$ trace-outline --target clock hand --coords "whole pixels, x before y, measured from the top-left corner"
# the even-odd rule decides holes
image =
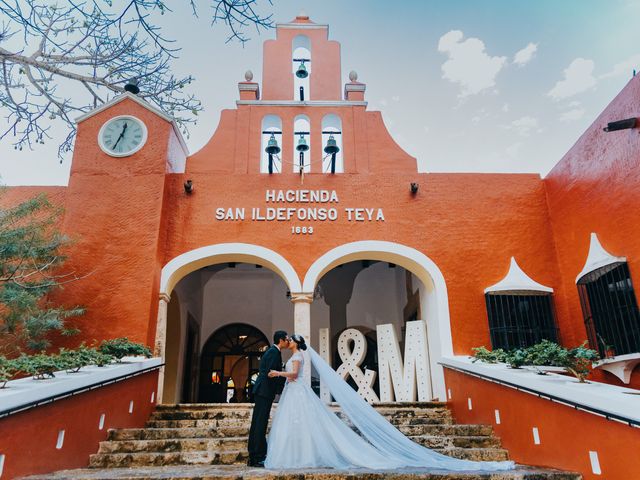
[[[121,133],[113,146],[113,148],[114,150],[121,139],[122,139],[124,135],[128,125],[127,123],[124,123],[123,129]]]

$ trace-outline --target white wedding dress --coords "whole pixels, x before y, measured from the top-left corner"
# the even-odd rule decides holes
[[[265,468],[276,469],[328,468],[345,469],[357,468],[378,469],[394,469],[410,467],[418,467],[457,471],[494,471],[514,469],[514,462],[480,462],[455,459],[435,452],[412,441],[398,430],[364,400],[309,346],[308,355],[298,352],[291,357],[286,365],[286,372],[292,371],[292,361],[299,361],[300,379],[287,382],[277,407],[268,439],[268,451],[265,463]],[[343,412],[357,429],[360,435],[353,430],[322,402],[302,377],[305,362],[310,359],[321,379],[327,386]]]

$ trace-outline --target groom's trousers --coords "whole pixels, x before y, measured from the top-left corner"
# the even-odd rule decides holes
[[[275,398],[256,395],[252,418],[248,444],[249,458],[249,462],[261,462],[265,460],[267,453],[267,449],[266,432],[272,405]]]

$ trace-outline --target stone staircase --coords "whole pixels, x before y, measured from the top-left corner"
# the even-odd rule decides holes
[[[266,480],[381,480],[385,479],[406,480],[580,480],[581,476],[574,473],[520,466],[514,470],[506,472],[450,472],[425,468],[390,471],[359,470],[343,471],[327,469],[274,471],[247,467],[247,442],[252,410],[252,404],[183,404],[177,405],[159,405],[144,428],[110,430],[106,441],[101,442],[98,453],[91,455],[89,469],[62,471],[42,476],[28,477],[34,480],[50,479],[101,480],[145,480],[160,479],[183,480],[243,479]],[[452,457],[474,460],[508,460],[508,453],[488,425],[456,425],[445,403],[430,402],[426,403],[382,404],[376,406],[377,410],[414,441]]]
[[[90,467],[97,468],[180,465],[225,465],[246,463],[248,456],[246,448],[252,409],[250,404],[187,404],[183,405],[159,405],[143,429],[123,429],[110,431],[108,440],[101,443],[98,453],[91,456]],[[401,431],[415,441],[439,452],[453,457],[474,460],[508,460],[508,452],[501,448],[500,440],[492,434],[492,427],[484,425],[454,425],[450,412],[442,402],[397,405],[385,404],[378,405],[376,409]]]

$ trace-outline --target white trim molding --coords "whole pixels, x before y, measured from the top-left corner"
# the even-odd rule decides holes
[[[438,363],[441,357],[453,355],[453,347],[449,312],[447,288],[443,274],[434,262],[424,254],[413,248],[393,242],[368,240],[354,242],[342,245],[330,250],[316,260],[309,268],[305,276],[302,288],[302,292],[313,292],[317,283],[323,275],[340,264],[360,260],[375,260],[393,263],[410,271],[420,279],[424,287],[420,289],[423,318],[427,325],[428,342],[433,394],[444,401],[446,397],[443,368]]]
[[[600,268],[610,265],[624,263],[627,261],[626,257],[617,257],[612,255],[604,249],[595,233],[591,233],[589,251],[586,262],[581,272],[576,276],[576,284],[586,275]]]
[[[302,292],[300,281],[294,269],[286,259],[274,251],[258,245],[242,243],[221,243],[198,248],[184,253],[172,259],[162,268],[159,294],[170,295],[178,281],[188,274],[206,266],[218,263],[239,262],[254,263],[271,269],[283,279],[291,292]]]
[[[129,92],[125,92],[118,96],[98,107],[76,118],[76,123],[78,124],[111,107],[127,99],[131,100],[168,122],[172,125],[174,132],[186,157],[189,155],[188,148],[180,130],[175,120],[164,112],[138,96]]]
[[[500,293],[507,294],[514,291],[517,294],[521,294],[524,292],[538,292],[553,293],[553,288],[545,286],[535,281],[526,274],[517,263],[514,257],[511,257],[509,270],[506,276],[501,280],[492,286],[485,288],[484,293]]]

